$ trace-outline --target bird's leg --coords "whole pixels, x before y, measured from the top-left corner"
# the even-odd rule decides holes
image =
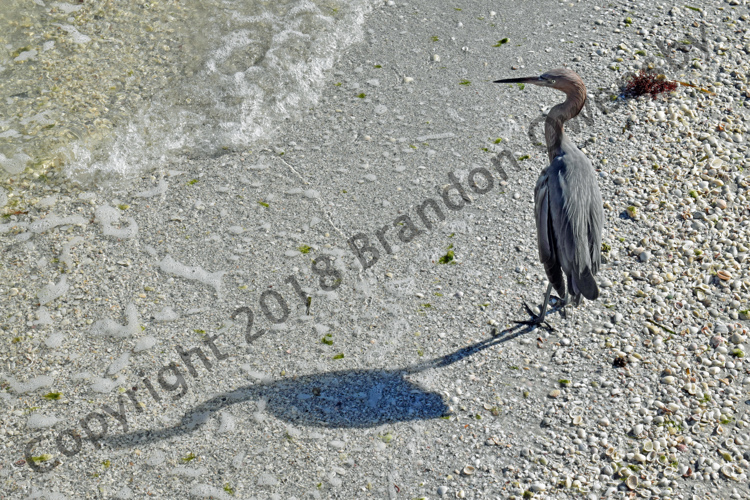
[[[532,320],[528,321],[513,321],[518,324],[535,325],[545,324],[551,331],[555,331],[552,327],[544,321],[545,316],[549,301],[552,289],[552,284],[550,283],[545,294],[543,305],[541,311],[539,315],[535,315],[525,302],[524,305],[528,313],[532,316]]]
[[[567,320],[567,311],[566,306],[568,305],[569,301],[569,294],[566,288],[566,292],[564,297],[561,301],[560,305],[557,307],[560,309],[562,318]]]

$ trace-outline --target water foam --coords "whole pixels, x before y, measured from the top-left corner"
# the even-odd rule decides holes
[[[127,124],[113,130],[114,134],[102,143],[84,139],[67,147],[68,174],[80,178],[112,173],[131,175],[160,164],[179,153],[201,156],[229,150],[240,150],[271,137],[285,119],[297,117],[301,111],[315,105],[326,75],[342,50],[361,37],[361,25],[370,7],[369,0],[347,2],[314,0],[293,0],[257,3],[226,0],[209,13],[210,20],[193,31],[206,37],[201,44],[195,43],[199,54],[189,54],[194,61],[196,57],[203,62],[196,72],[183,80],[174,82],[155,93],[146,106],[128,120]]]

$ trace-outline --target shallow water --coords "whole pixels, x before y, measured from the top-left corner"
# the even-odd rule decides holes
[[[315,104],[321,83],[341,50],[360,37],[360,28],[370,4],[368,0],[341,1],[337,0],[87,0],[81,3],[47,2],[40,0],[3,0],[0,20],[0,176],[14,175],[29,167],[40,173],[57,170],[81,180],[122,174],[128,176],[156,166],[179,155],[208,156],[227,150],[241,150],[271,136],[282,121]]]

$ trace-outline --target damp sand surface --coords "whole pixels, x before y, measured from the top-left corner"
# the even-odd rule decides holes
[[[77,498],[93,490],[112,498],[525,498],[624,498],[628,497],[747,498],[749,436],[747,407],[748,197],[744,76],[748,70],[741,42],[748,18],[728,3],[684,6],[537,3],[525,10],[507,4],[468,2],[449,6],[414,1],[376,6],[363,25],[363,39],[346,49],[325,77],[316,105],[298,120],[288,120],[271,140],[236,153],[166,162],[127,183],[89,186],[19,178],[2,193],[0,292],[3,301],[0,398],[4,419],[1,475],[8,498]],[[532,192],[546,158],[529,126],[562,97],[552,90],[491,84],[495,79],[539,74],[563,63],[576,70],[602,105],[568,126],[569,134],[596,167],[605,204],[604,261],[598,277],[601,299],[547,318],[556,331],[519,329],[512,320],[527,319],[523,301],[536,308],[547,285],[537,257]],[[651,65],[669,78],[691,84],[659,99],[616,100],[625,73]],[[702,43],[701,24],[706,30],[706,45],[693,44],[686,65],[680,49],[665,55],[659,44],[689,34]],[[26,442],[41,437],[29,451],[36,465],[55,469],[43,475],[23,461]],[[359,260],[347,242],[359,233],[356,245],[370,247]],[[207,358],[184,360],[179,353],[200,347]],[[99,413],[109,428],[96,447],[89,438],[100,433]],[[429,226],[417,210],[429,199],[427,211]]]

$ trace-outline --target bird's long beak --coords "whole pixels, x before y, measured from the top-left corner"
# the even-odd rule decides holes
[[[540,77],[522,77],[520,78],[513,78],[497,80],[492,83],[511,83],[509,84],[517,83],[540,84]]]

